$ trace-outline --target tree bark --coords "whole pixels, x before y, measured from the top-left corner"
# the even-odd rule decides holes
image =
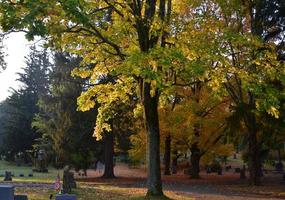
[[[191,163],[192,167],[191,172],[191,178],[198,179],[200,178],[199,171],[200,173],[200,157],[201,159],[200,149],[198,147],[197,143],[194,143],[191,147]]]
[[[103,176],[101,177],[104,178],[115,178],[114,171],[114,165],[113,161],[114,155],[114,135],[112,130],[111,132],[107,133],[105,133],[104,152],[105,167]]]
[[[159,96],[157,90],[156,93],[153,97],[150,93],[151,89],[150,83],[144,83],[144,94],[143,98],[145,117],[145,124],[147,135],[148,154],[147,156],[148,162],[147,177],[147,196],[163,196],[161,180],[160,155],[160,135],[159,130],[158,109],[158,102]]]
[[[249,169],[250,175],[249,182],[250,180],[250,185],[254,185],[257,186],[261,185],[261,168],[260,151],[259,146],[257,140],[257,134],[255,131],[251,131],[249,134]]]
[[[245,113],[245,122],[248,132],[248,155],[249,177],[249,184],[257,186],[261,185],[261,167],[262,165],[260,157],[260,145],[258,141],[257,134],[258,131],[257,128],[256,118],[254,113],[251,113],[251,109],[249,109],[249,113]],[[254,100],[251,94],[249,94],[249,105],[253,105]]]
[[[177,174],[178,159],[178,151],[176,150],[173,151],[172,167],[172,174]]]
[[[165,139],[165,149],[164,162],[165,166],[163,167],[165,167],[164,171],[164,175],[171,175],[170,171],[170,167],[171,153],[171,137],[169,134]]]
[[[277,151],[278,153],[278,162],[281,163],[282,163],[281,152],[280,148],[279,147]]]

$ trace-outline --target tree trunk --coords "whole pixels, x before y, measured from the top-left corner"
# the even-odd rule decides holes
[[[261,185],[261,178],[262,174],[261,167],[262,165],[260,157],[260,144],[259,144],[257,136],[258,130],[257,124],[256,117],[254,112],[252,112],[255,108],[255,100],[253,96],[249,91],[248,94],[248,105],[247,112],[244,113],[244,121],[247,128],[248,134],[248,155],[249,177],[249,184],[257,186]]]
[[[104,173],[102,177],[103,178],[115,178],[114,173],[114,165],[113,161],[114,155],[114,138],[113,131],[112,131],[108,133],[105,133],[104,154],[105,166]]]
[[[165,148],[164,163],[165,164],[164,175],[168,175],[172,174],[170,172],[170,167],[171,151],[171,137],[169,134],[165,139]]]
[[[261,164],[260,155],[260,151],[257,139],[257,135],[256,131],[250,131],[249,136],[249,171],[250,175],[249,182],[250,180],[250,185],[254,185],[256,186],[261,185]]]
[[[172,166],[172,174],[177,174],[177,170],[178,160],[178,151],[176,150],[175,149],[173,153]]]
[[[200,160],[201,156],[200,154],[200,150],[197,145],[197,143],[194,143],[191,147],[191,163],[192,167],[191,172],[191,178],[198,179],[200,178],[199,171],[200,173]]]
[[[158,109],[158,90],[154,96],[151,96],[150,92],[151,90],[150,83],[144,83],[144,94],[143,98],[145,117],[145,124],[147,135],[148,154],[147,157],[148,161],[147,178],[147,196],[163,196],[161,179],[160,156],[160,135],[159,130]]]
[[[278,162],[281,163],[282,163],[281,152],[280,148],[279,147],[277,151],[278,153]]]

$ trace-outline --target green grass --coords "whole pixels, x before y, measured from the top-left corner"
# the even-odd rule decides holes
[[[127,199],[134,200],[141,200],[150,199],[145,197],[146,189],[142,188],[134,188],[120,187],[120,185],[97,184],[95,183],[78,183],[78,188],[72,191],[77,195],[77,199],[80,200],[123,200]],[[11,171],[15,175],[13,178],[13,182],[22,182],[53,183],[59,172],[62,178],[62,170],[59,171],[53,168],[49,168],[49,173],[33,173],[33,177],[28,177],[28,174],[32,171],[32,167],[24,166],[15,166],[15,164],[6,162],[4,161],[0,161],[0,174],[4,174],[5,170]],[[48,200],[51,193],[55,196],[56,191],[50,189],[42,188],[15,188],[15,194],[27,195],[29,200]],[[177,200],[193,200],[193,198],[180,194],[173,192],[167,192],[164,194],[168,197],[158,198],[151,198],[151,199],[158,200],[174,199]],[[23,173],[26,177],[19,177],[19,173]]]
[[[48,173],[41,173],[33,172],[33,177],[28,177],[28,173],[32,173],[32,167],[26,166],[15,166],[15,164],[6,162],[7,161],[0,161],[0,175],[4,175],[5,171],[11,171],[13,175],[14,173],[13,181],[26,182],[33,182],[50,183],[55,181],[55,177],[56,179],[58,172],[61,176],[62,174],[62,170],[58,170],[50,167]],[[20,172],[21,173],[24,174],[24,177],[19,177]],[[2,177],[0,177],[0,178],[4,178]]]

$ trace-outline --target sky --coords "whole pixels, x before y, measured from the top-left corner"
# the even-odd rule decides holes
[[[11,88],[17,89],[19,88],[19,84],[16,80],[18,77],[16,73],[21,72],[22,72],[21,68],[25,67],[25,57],[29,52],[29,48],[31,44],[25,38],[24,33],[11,33],[4,41],[5,48],[5,52],[7,53],[6,59],[5,59],[7,63],[7,68],[3,71],[0,74],[0,101],[2,101],[6,99],[9,95],[9,88],[13,87]]]

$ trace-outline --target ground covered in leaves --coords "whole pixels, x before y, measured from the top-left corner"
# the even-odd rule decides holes
[[[176,200],[225,200],[229,199],[234,200],[265,200],[270,199],[274,200],[281,199],[285,199],[285,184],[282,180],[282,174],[271,173],[265,174],[263,181],[263,185],[258,187],[252,187],[248,186],[247,180],[240,180],[239,175],[233,171],[225,172],[222,175],[201,173],[201,179],[195,180],[190,178],[181,171],[178,174],[169,176],[162,176],[163,182],[163,186],[165,194],[168,198]],[[130,168],[125,165],[116,165],[115,169],[116,179],[103,179],[99,177],[103,174],[93,170],[88,170],[88,177],[76,176],[78,188],[72,191],[77,195],[78,200],[117,200],[130,199],[136,200],[145,199],[146,189],[146,170],[143,168]],[[3,168],[3,164],[1,169],[8,168],[14,172],[13,182],[5,183],[14,185],[17,194],[24,194],[28,195],[29,200],[48,200],[50,195],[56,193],[53,188],[53,183],[58,173],[63,173],[52,168],[48,174],[39,174],[35,173],[33,177],[16,177],[19,172],[27,173],[30,169],[26,167],[7,166]]]

